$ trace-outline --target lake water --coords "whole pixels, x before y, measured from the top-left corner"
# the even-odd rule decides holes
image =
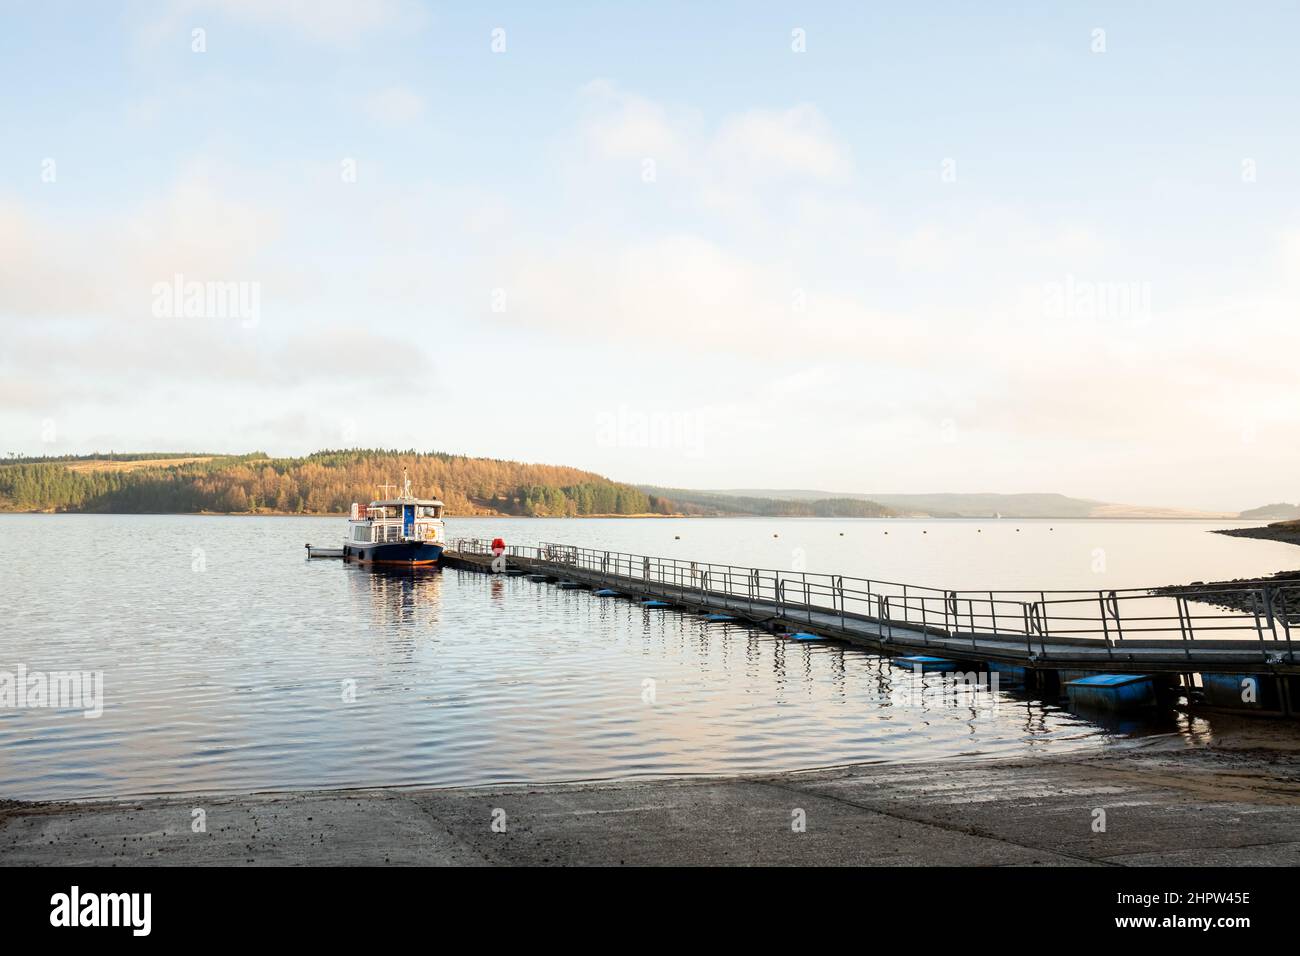
[[[0,797],[48,798],[389,785],[461,785],[785,770],[842,764],[1106,746],[1117,733],[1047,703],[999,693],[995,707],[916,694],[912,677],[869,653],[834,643],[795,643],[760,631],[511,578],[445,570],[385,573],[304,557],[303,542],[336,545],[346,521],[336,518],[13,515],[0,518],[9,560],[0,565],[4,596],[0,672],[103,671],[105,702],[98,719],[68,710],[0,708]],[[1209,534],[1223,523],[1115,521],[886,521],[815,519],[451,519],[449,536],[501,536],[514,545],[549,541],[783,569],[798,567],[951,588],[1082,588],[1143,586],[1265,574],[1300,566],[1295,546]],[[1195,737],[1200,722],[1170,717],[1141,731]]]

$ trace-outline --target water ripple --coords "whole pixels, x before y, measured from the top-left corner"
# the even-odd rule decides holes
[[[8,611],[0,668],[103,670],[106,700],[102,718],[55,710],[0,710],[0,797],[48,798],[375,785],[474,785],[504,782],[769,771],[876,761],[1098,746],[1107,733],[1053,706],[1003,697],[996,715],[975,718],[968,707],[897,707],[890,698],[900,677],[876,656],[834,643],[795,644],[738,624],[720,624],[530,582],[447,570],[389,574],[303,558],[303,540],[333,540],[340,522],[267,518],[80,516],[14,516],[3,519],[12,550],[25,560],[7,565],[10,592],[24,599]],[[60,572],[62,557],[90,550],[98,560],[78,563],[75,576]]]

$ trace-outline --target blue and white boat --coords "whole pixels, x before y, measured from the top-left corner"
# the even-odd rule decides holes
[[[404,475],[403,492],[396,497],[379,498],[368,505],[353,502],[347,535],[343,544],[342,555],[345,560],[367,563],[410,566],[429,566],[437,563],[445,547],[444,504],[438,499],[413,497],[409,481]]]

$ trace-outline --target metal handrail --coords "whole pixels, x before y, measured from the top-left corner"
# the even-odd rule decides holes
[[[984,590],[950,590],[841,575],[769,569],[603,550],[543,541],[539,546],[509,546],[506,553],[560,570],[572,567],[596,574],[610,583],[631,578],[650,593],[666,596],[719,596],[747,603],[751,609],[756,602],[775,606],[782,615],[812,622],[817,614],[877,622],[881,629],[910,628],[928,635],[966,640],[1022,638],[1042,653],[1048,643],[1099,642],[1110,654],[1141,639],[1157,640],[1187,651],[1210,635],[1258,641],[1265,657],[1280,650],[1293,663],[1291,615],[1300,609],[1300,586],[1256,582],[1206,592],[1204,586],[1153,593],[1150,589]],[[1232,596],[1250,610],[1194,611],[1188,598],[1203,598]],[[486,539],[457,539],[456,549],[472,553],[491,553]]]

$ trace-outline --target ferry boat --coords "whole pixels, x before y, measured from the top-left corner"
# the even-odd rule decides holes
[[[409,480],[404,473],[402,493],[396,497],[379,498],[366,505],[352,503],[348,531],[341,551],[344,560],[366,563],[412,566],[429,566],[437,563],[445,547],[444,504],[441,500],[413,497]],[[393,486],[385,485],[385,491]]]

